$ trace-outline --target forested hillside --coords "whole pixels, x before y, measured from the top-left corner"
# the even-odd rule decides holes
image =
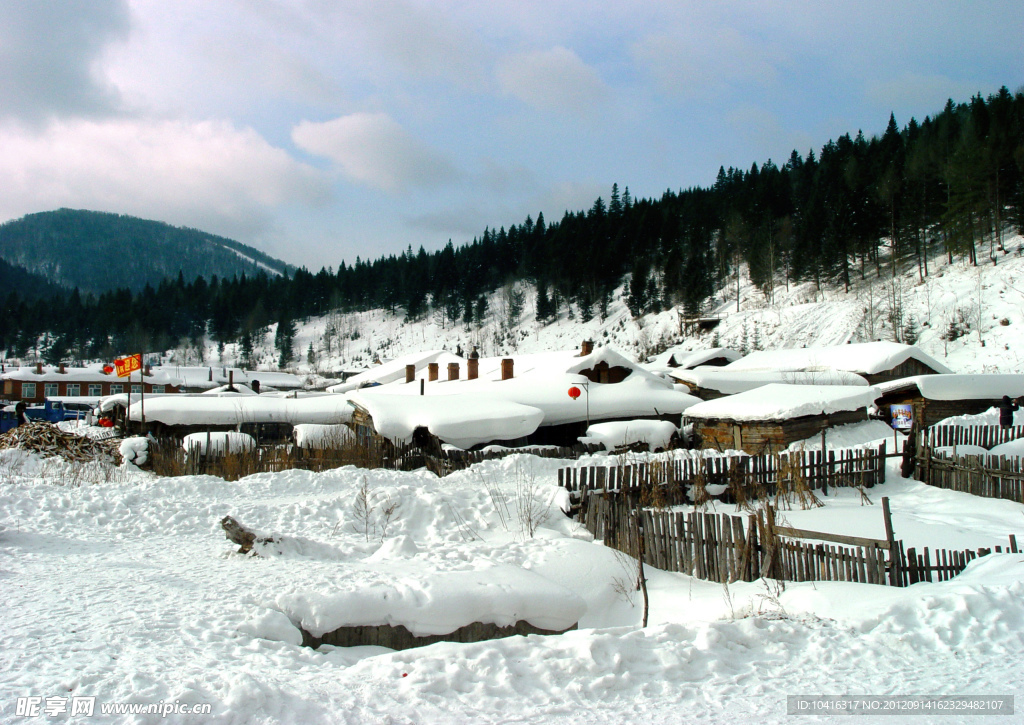
[[[120,288],[141,292],[146,284],[157,285],[165,278],[174,278],[180,273],[190,280],[202,275],[228,277],[254,272],[262,268],[277,274],[287,269],[287,265],[241,243],[194,229],[178,228],[164,223],[123,215],[83,210],[62,209],[55,211],[32,214],[0,225],[0,258],[25,268],[69,289],[78,288],[81,293],[100,293]]]
[[[854,276],[891,274],[898,266],[916,262],[921,277],[929,274],[927,259],[938,251],[979,263],[994,252],[1007,229],[1024,230],[1024,91],[1013,94],[1004,88],[986,99],[979,95],[960,105],[950,101],[936,116],[899,126],[893,117],[881,137],[846,134],[805,156],[796,151],[781,165],[768,160],[747,169],[721,169],[713,187],[667,191],[658,199],[634,199],[626,188],[613,187],[607,201],[599,197],[590,208],[550,221],[539,215],[505,229],[486,229],[469,244],[428,253],[424,248],[311,273],[301,269],[288,279],[264,275],[190,280],[187,274],[148,286],[139,293],[124,291],[37,304],[9,297],[0,326],[1,346],[14,356],[26,352],[45,331],[52,336],[51,358],[72,350],[90,358],[107,349],[168,349],[183,340],[208,334],[218,342],[246,342],[264,326],[278,321],[278,342],[288,359],[295,319],[332,311],[384,308],[411,320],[428,314],[473,326],[487,315],[487,293],[516,280],[527,280],[537,287],[536,318],[543,324],[567,308],[583,322],[605,311],[615,289],[628,279],[626,302],[634,316],[676,305],[697,313],[714,290],[745,262],[752,281],[770,301],[776,287],[795,280],[848,285]]]

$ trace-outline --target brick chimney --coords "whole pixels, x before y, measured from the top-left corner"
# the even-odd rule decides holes
[[[439,363],[433,362],[428,364],[428,381],[437,381],[439,372]]]
[[[471,357],[467,361],[467,379],[473,380],[478,378],[479,363],[479,359]]]
[[[36,365],[36,374],[41,375],[43,374],[43,366],[42,362],[37,362]]]
[[[415,364],[407,364],[405,367],[405,383],[412,383],[415,379]]]
[[[593,340],[587,339],[582,341],[581,347],[581,351],[580,356],[583,357],[590,355],[593,351]]]
[[[448,364],[448,380],[459,380],[459,367],[460,367],[458,363],[453,362]]]
[[[65,364],[63,363],[59,363],[59,367],[58,372],[61,374],[65,374],[66,372]]]
[[[506,358],[501,360],[501,380],[507,380],[513,378],[513,369],[514,361],[510,358]]]
[[[144,368],[144,375],[147,376],[152,376],[151,365],[147,363]]]

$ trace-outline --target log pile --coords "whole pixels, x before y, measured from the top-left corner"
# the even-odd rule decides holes
[[[109,462],[119,466],[123,460],[119,450],[120,440],[106,440],[98,441],[64,432],[55,425],[42,421],[32,421],[15,428],[0,436],[0,449],[18,448],[40,454],[46,457],[58,456],[68,461],[81,463],[93,461]]]

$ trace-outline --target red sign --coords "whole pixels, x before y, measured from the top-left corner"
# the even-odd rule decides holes
[[[575,386],[571,386],[568,391],[569,396],[574,400],[580,397],[581,393],[581,389]]]
[[[138,354],[115,360],[116,369],[118,377],[128,377],[132,373],[141,369],[142,365],[141,354]]]

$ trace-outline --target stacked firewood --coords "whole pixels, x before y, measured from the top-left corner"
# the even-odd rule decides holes
[[[33,421],[15,428],[0,436],[0,449],[18,448],[37,453],[47,457],[58,456],[71,462],[105,461],[120,466],[122,459],[119,449],[120,440],[104,440],[98,441],[64,432],[55,425],[41,421]]]

